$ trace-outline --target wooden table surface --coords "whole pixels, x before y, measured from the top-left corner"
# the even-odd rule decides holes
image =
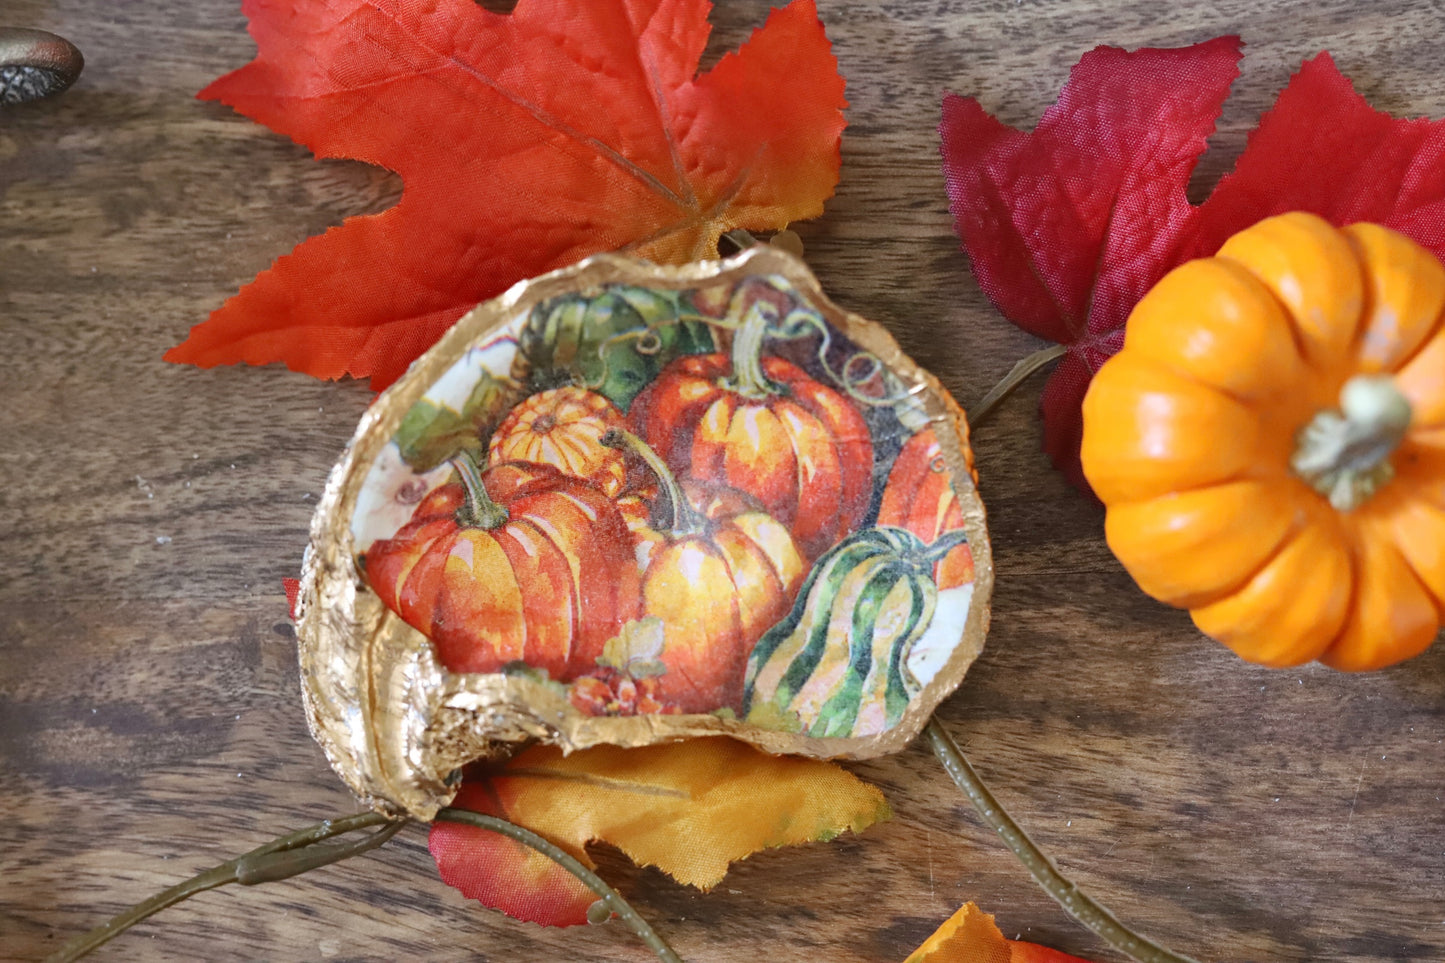
[[[382,211],[400,196],[397,178],[359,163],[329,162],[192,93],[253,54],[237,0],[4,0],[0,24],[54,29],[82,47],[88,63],[79,84],[61,98],[0,113],[0,718],[0,958],[30,961],[132,902],[283,831],[356,808],[305,730],[282,579],[297,572],[315,496],[371,396],[363,383],[321,383],[274,367],[201,370],[162,363],[160,354],[273,258],[352,213]],[[1069,488],[1041,454],[1034,380],[975,435],[998,577],[988,649],[940,714],[998,795],[1060,866],[1129,923],[1200,960],[1445,960],[1444,646],[1392,671],[1354,678],[1317,667],[1273,672],[1243,664],[1137,590],[1103,544],[1100,510]],[[838,303],[881,321],[967,405],[1038,344],[1000,318],[978,291],[949,226],[935,131],[943,92],[972,93],[1009,123],[1032,126],[1083,52],[1095,44],[1176,45],[1238,31],[1250,46],[1195,188],[1203,193],[1242,149],[1245,133],[1302,59],[1326,47],[1375,106],[1409,116],[1445,114],[1438,0],[1237,0],[1169,6],[1154,0],[818,0],[850,89],[841,184],[823,219],[801,227],[815,272]],[[885,789],[896,818],[857,837],[751,857],[707,895],[603,852],[605,871],[690,961],[899,961],[966,899],[996,914],[1004,931],[1103,961],[1121,959],[1067,919],[981,824],[924,746],[849,768]],[[283,885],[206,893],[123,936],[96,957],[109,960],[646,960],[651,956],[621,925],[544,931],[473,905],[440,882],[418,829],[379,851]],[[723,1],[715,12],[714,51],[734,48],[765,15],[767,0]]]

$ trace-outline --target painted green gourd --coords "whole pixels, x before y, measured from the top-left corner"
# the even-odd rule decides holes
[[[601,393],[626,413],[635,395],[672,360],[682,355],[716,351],[716,343],[711,326],[697,315],[683,292],[661,291],[625,285],[608,285],[599,292],[568,294],[541,303],[533,309],[518,336],[518,356],[512,374],[519,380],[531,379],[535,388],[553,387],[565,380]]]
[[[908,653],[932,621],[939,594],[931,570],[938,558],[967,539],[961,530],[948,531],[930,546],[906,529],[884,526],[858,531],[829,550],[814,565],[790,613],[759,640],[748,662],[744,690],[744,711],[749,722],[787,728],[812,737],[855,737],[882,733],[897,724],[920,685],[907,668]]]

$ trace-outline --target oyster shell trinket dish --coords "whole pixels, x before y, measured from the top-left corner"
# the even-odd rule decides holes
[[[602,743],[633,746],[723,733],[776,753],[862,758],[896,751],[913,738],[981,651],[993,570],[983,508],[975,488],[964,415],[933,377],[905,357],[884,329],[831,304],[801,260],[758,246],[730,259],[667,268],[609,254],[521,284],[470,312],[371,406],[330,479],[316,514],[297,608],[304,701],[312,732],[347,785],[371,807],[428,819],[450,800],[459,766],[534,738],[575,750]]]

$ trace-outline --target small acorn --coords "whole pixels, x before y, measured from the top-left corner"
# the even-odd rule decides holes
[[[58,93],[69,87],[78,77],[83,67],[83,57],[78,48],[63,38],[45,31],[25,28],[0,27],[0,106],[28,102]]]

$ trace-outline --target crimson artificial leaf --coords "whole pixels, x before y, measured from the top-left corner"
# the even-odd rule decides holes
[[[1251,136],[1233,171],[1199,208],[1189,205],[1184,190],[1238,69],[1239,38],[1226,37],[1185,48],[1127,51],[1101,47],[1083,56],[1059,98],[1031,134],[1001,125],[971,99],[949,96],[943,104],[943,158],[954,222],[981,286],[1006,317],[1027,331],[1070,347],[1042,394],[1045,450],[1071,481],[1087,491],[1078,460],[1082,399],[1095,370],[1122,345],[1123,328],[1135,303],[1165,273],[1189,258],[1213,255],[1226,238],[1263,218],[1289,210],[1310,210],[1339,225],[1362,220],[1384,223],[1445,255],[1445,122],[1398,120],[1370,108],[1325,54],[1305,63]]]
[[[1396,119],[1369,106],[1325,52],[1303,64],[1249,138],[1247,147],[1232,170],[1200,207],[1197,228],[1190,244],[1178,260],[1213,255],[1227,238],[1264,218],[1294,210],[1310,211],[1339,226],[1362,221],[1379,223],[1405,234],[1445,258],[1445,121]]]
[[[519,281],[605,250],[622,250],[665,263],[715,256],[719,234],[736,227],[765,232],[820,213],[837,182],[844,85],[812,0],[798,0],[774,12],[743,47],[700,76],[696,70],[710,30],[708,0],[521,0],[510,15],[493,13],[468,0],[244,0],[258,57],[200,92],[308,146],[318,156],[368,160],[401,174],[405,189],[398,205],[380,214],[356,217],[299,245],[218,309],[165,358],[203,366],[280,361],[317,377],[368,376],[375,389],[390,383],[467,309]]]
[[[1075,67],[1058,100],[1030,134],[1000,124],[973,99],[950,95],[944,100],[942,126],[944,168],[954,221],[982,288],[1011,321],[1039,336],[1071,347],[1055,375],[1045,402],[1045,446],[1060,468],[1077,449],[1081,428],[1079,404],[1093,369],[1117,348],[1117,336],[1134,302],[1159,278],[1192,215],[1185,188],[1239,69],[1240,40],[1226,37],[1187,48],[1128,51],[1102,46],[1086,54]],[[1075,455],[1071,474],[1082,484]]]

